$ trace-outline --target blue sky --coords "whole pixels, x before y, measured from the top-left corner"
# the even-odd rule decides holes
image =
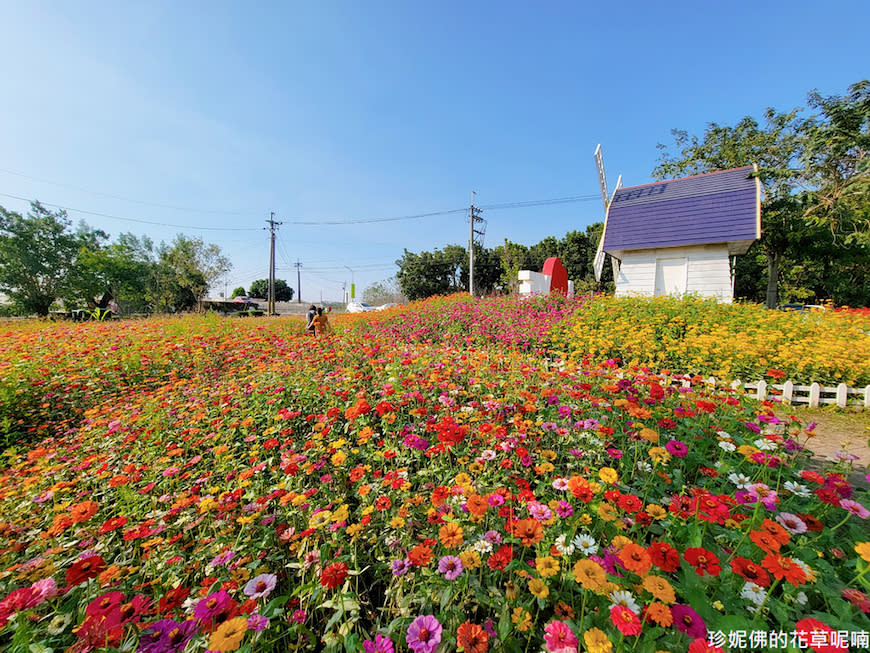
[[[130,232],[169,242],[179,231],[219,245],[234,265],[226,280],[229,288],[268,276],[268,235],[262,229],[272,210],[280,221],[277,276],[296,286],[295,260],[301,261],[303,300],[339,300],[352,268],[357,290],[393,275],[404,248],[416,252],[467,242],[468,225],[463,214],[363,225],[294,225],[290,222],[390,217],[467,207],[473,188],[479,205],[599,194],[592,152],[601,142],[611,187],[621,172],[626,185],[647,183],[658,158],[656,143],[669,143],[672,127],[700,134],[709,121],[728,125],[771,106],[783,110],[803,105],[809,89],[836,95],[870,74],[866,35],[870,6],[868,2],[626,2],[609,5],[575,2],[97,2],[27,2],[0,0],[0,89],[0,205],[25,212],[29,204],[8,194],[117,217],[184,226],[164,227],[68,211],[71,217],[111,233]],[[549,235],[559,237],[603,218],[599,200],[521,209],[485,211],[487,247],[509,240],[530,245]]]

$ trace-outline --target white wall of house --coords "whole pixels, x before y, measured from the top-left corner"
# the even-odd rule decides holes
[[[616,280],[616,295],[696,294],[705,297],[714,297],[723,302],[729,303],[733,300],[728,249],[727,244],[722,244],[637,250],[624,253]]]
[[[518,271],[519,289],[520,295],[543,294],[550,294],[551,276],[538,272],[526,270],[522,270]]]

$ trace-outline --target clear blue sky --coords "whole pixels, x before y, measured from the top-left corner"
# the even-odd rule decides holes
[[[31,2],[0,0],[0,193],[126,218],[190,226],[176,229],[70,212],[70,216],[111,233],[130,232],[169,242],[179,231],[219,245],[232,261],[229,288],[268,276],[268,238],[261,229],[271,210],[285,223],[279,230],[278,276],[296,286],[295,260],[301,260],[303,300],[339,300],[353,268],[358,297],[367,284],[390,277],[404,248],[417,252],[467,242],[468,225],[463,214],[355,226],[291,225],[292,221],[388,217],[467,207],[474,188],[479,205],[599,194],[592,152],[601,142],[611,187],[620,172],[627,186],[648,182],[658,157],[656,143],[670,143],[671,127],[701,133],[707,123],[732,124],[744,116],[803,105],[809,89],[837,95],[870,73],[866,26],[870,23],[870,2],[849,2],[500,2],[334,1],[310,2]],[[600,200],[546,207],[487,211],[486,246],[496,246],[506,238],[529,245],[603,219]],[[0,205],[25,212],[28,203],[0,195]],[[247,228],[251,231],[208,231],[202,227]]]

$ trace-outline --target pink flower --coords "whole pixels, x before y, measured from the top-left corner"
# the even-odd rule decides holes
[[[578,640],[567,624],[561,621],[553,621],[546,625],[544,629],[545,633],[544,637],[547,650],[551,653],[559,652],[564,653],[569,652],[573,653],[577,651],[577,646]]]
[[[863,505],[855,501],[848,499],[842,499],[840,502],[840,506],[849,512],[863,519],[867,519],[870,513]]]

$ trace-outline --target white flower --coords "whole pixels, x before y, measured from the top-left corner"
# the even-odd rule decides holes
[[[488,449],[481,452],[481,458],[488,461],[493,460],[497,457],[497,454],[494,450]]]
[[[729,440],[732,436],[727,432],[723,430],[716,431],[718,436],[724,438],[729,438]]]
[[[564,532],[563,534],[559,535],[554,543],[557,549],[563,556],[567,557],[573,554],[575,550],[575,546],[572,544],[566,544],[567,536]]]
[[[616,606],[622,605],[633,611],[636,615],[640,613],[640,607],[630,592],[622,590],[612,592],[608,596],[612,602],[608,609],[611,609]]]
[[[727,452],[732,452],[736,450],[736,446],[732,442],[728,441],[719,441],[718,446],[722,449]]]
[[[764,601],[768,593],[762,587],[751,582],[747,582],[744,586],[741,592],[741,597],[749,600],[757,606],[760,606]]]
[[[784,484],[784,488],[788,491],[797,496],[802,497],[808,497],[812,494],[807,487],[799,483],[796,483],[792,481],[786,481]]]
[[[57,635],[64,631],[71,621],[72,619],[72,613],[68,613],[66,614],[59,614],[52,618],[47,628],[47,632],[51,635]]]
[[[567,491],[569,488],[569,484],[568,479],[561,477],[557,477],[552,483],[553,488],[559,491]]]
[[[759,449],[765,451],[772,451],[777,449],[777,444],[765,438],[759,438],[754,441],[754,445]]]
[[[591,535],[584,533],[580,533],[573,538],[572,544],[586,556],[597,554],[599,547],[595,540]]]
[[[636,468],[640,471],[648,473],[652,471],[652,465],[646,461],[637,461]]]
[[[488,541],[484,539],[480,539],[473,545],[472,549],[482,555],[490,553],[492,550],[492,544]]]
[[[802,591],[800,591],[795,597],[795,602],[802,606],[807,604],[806,603],[808,602],[808,598],[806,594]]]
[[[753,483],[752,479],[743,474],[739,474],[735,472],[728,475],[728,479],[737,486],[738,489],[748,489]]]

